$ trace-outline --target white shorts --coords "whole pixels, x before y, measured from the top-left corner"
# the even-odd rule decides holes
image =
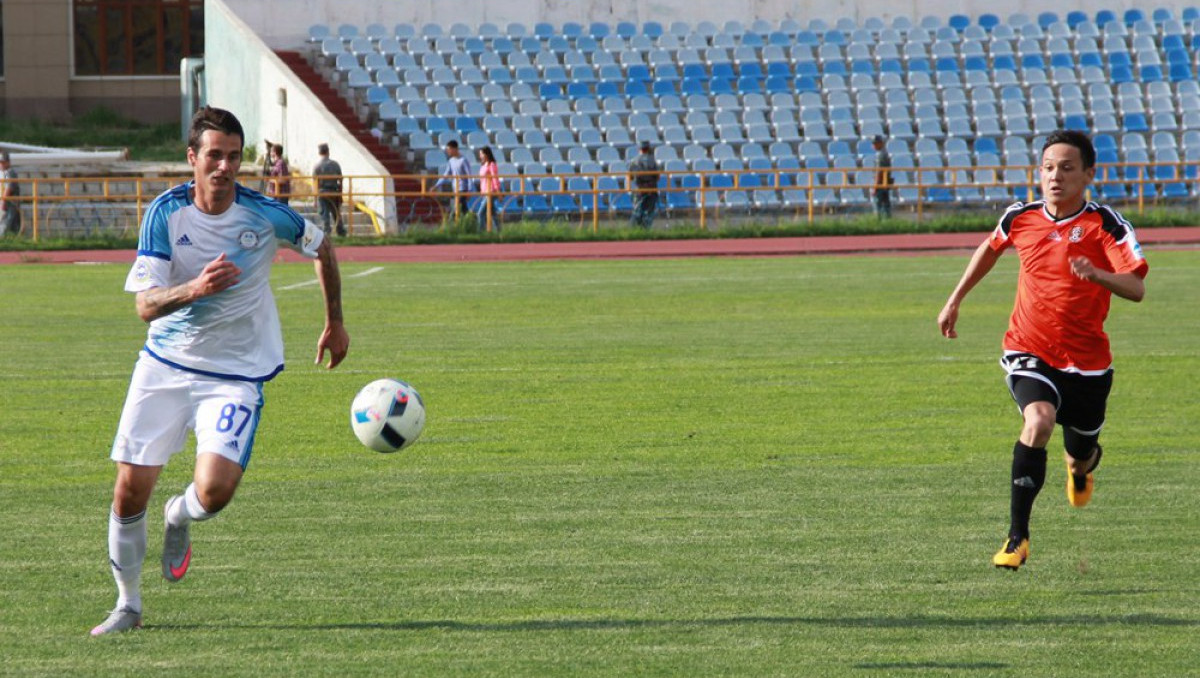
[[[194,428],[198,453],[216,453],[246,468],[250,458],[263,403],[262,383],[217,378],[170,367],[142,351],[133,373],[111,454],[112,460],[143,466],[164,466],[173,455],[183,449],[188,428]]]

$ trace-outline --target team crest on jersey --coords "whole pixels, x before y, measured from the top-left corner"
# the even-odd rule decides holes
[[[248,230],[241,233],[239,237],[239,244],[244,249],[253,249],[257,247],[259,243],[259,237],[257,233],[251,230]]]
[[[137,282],[145,282],[149,277],[149,272],[147,264],[140,260],[135,266],[134,271],[134,277]]]
[[[1081,241],[1083,237],[1084,231],[1083,227],[1079,226],[1074,226],[1071,230],[1068,237],[1069,242],[1076,243]]]

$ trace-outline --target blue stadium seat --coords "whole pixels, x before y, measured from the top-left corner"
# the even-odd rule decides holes
[[[1141,9],[1131,8],[1124,11],[1124,21],[1127,26],[1131,26],[1140,21],[1144,21],[1146,18],[1144,13]]]
[[[954,14],[949,17],[947,21],[948,26],[958,32],[961,33],[969,27],[971,23],[971,18],[963,14]]]
[[[1146,65],[1140,67],[1139,72],[1140,81],[1144,83],[1157,82],[1163,82],[1165,79],[1161,66],[1157,65]]]
[[[308,42],[314,44],[320,44],[327,39],[335,36],[328,25],[320,24],[314,24],[309,27],[308,32]]]
[[[1087,117],[1086,115],[1068,115],[1064,117],[1063,128],[1068,130],[1089,131],[1089,127]]]
[[[1148,122],[1144,113],[1131,113],[1124,116],[1122,127],[1123,131],[1127,133],[1132,132],[1146,132],[1150,130]]]

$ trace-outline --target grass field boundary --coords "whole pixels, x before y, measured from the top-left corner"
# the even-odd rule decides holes
[[[986,232],[970,233],[941,233],[852,236],[831,236],[686,240],[656,240],[375,246],[341,245],[338,250],[339,260],[346,262],[368,263],[465,262],[591,259],[640,259],[729,256],[755,257],[774,256],[890,254],[897,255],[942,254],[948,252],[973,249],[987,236]],[[136,258],[132,250],[65,250],[56,251],[0,252],[0,264],[37,263],[127,263]],[[1141,244],[1158,248],[1200,247],[1200,227],[1166,227],[1138,231]],[[289,251],[281,251],[280,256],[283,261],[301,261],[301,257]]]

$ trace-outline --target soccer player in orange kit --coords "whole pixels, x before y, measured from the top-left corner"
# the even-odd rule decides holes
[[[1011,393],[1025,420],[1013,453],[1009,536],[993,558],[994,566],[1017,570],[1029,556],[1029,522],[1033,504],[1046,476],[1047,445],[1056,423],[1062,426],[1067,470],[1067,499],[1073,507],[1083,507],[1090,501],[1094,485],[1093,474],[1103,454],[1098,441],[1105,418],[1106,402],[1113,380],[1112,355],[1103,327],[1113,294],[1138,303],[1144,296],[1148,266],[1131,225],[1112,208],[1086,200],[1086,189],[1095,176],[1095,150],[1088,136],[1082,132],[1058,130],[1045,139],[1039,173],[1043,200],[1010,205],[992,234],[976,250],[937,319],[943,336],[954,339],[960,304],[973,287],[988,274],[1004,251],[1014,247],[1020,259],[1016,301],[1004,339],[1001,363]]]

